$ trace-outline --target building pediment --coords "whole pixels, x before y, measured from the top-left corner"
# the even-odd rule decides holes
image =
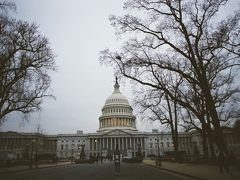
[[[123,130],[115,129],[116,130],[112,130],[109,132],[104,133],[103,136],[131,136],[131,134],[130,133]]]

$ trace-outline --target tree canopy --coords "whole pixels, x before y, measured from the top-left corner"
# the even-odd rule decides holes
[[[125,2],[124,7],[129,13],[123,16],[118,17],[114,15],[110,16],[110,21],[119,36],[127,35],[127,39],[120,50],[116,52],[106,49],[101,52],[100,61],[102,63],[113,66],[118,74],[135,82],[144,86],[161,91],[172,101],[189,111],[202,122],[208,121],[206,116],[214,129],[215,142],[221,151],[226,151],[226,148],[221,128],[218,108],[227,102],[239,93],[239,85],[237,80],[239,72],[240,58],[240,11],[234,12],[230,15],[221,19],[216,18],[220,9],[224,7],[228,0],[195,0],[191,1],[173,0],[160,0],[156,1],[146,0],[129,0]],[[181,83],[177,86],[171,82],[171,79],[182,79]]]
[[[25,115],[40,109],[40,106],[44,97],[53,97],[50,91],[49,91],[51,80],[49,73],[56,70],[53,52],[52,51],[48,39],[40,34],[38,30],[38,26],[36,24],[11,18],[9,11],[15,9],[16,9],[15,4],[7,1],[2,1],[0,4],[0,77],[0,124],[6,119],[7,115],[13,112],[19,112]]]

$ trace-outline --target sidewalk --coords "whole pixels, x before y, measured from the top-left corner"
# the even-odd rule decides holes
[[[219,171],[219,167],[217,166],[212,165],[192,164],[182,163],[166,162],[162,162],[162,166],[160,167],[155,165],[155,161],[153,160],[144,160],[143,163],[147,165],[153,166],[167,171],[172,172],[186,176],[201,180],[211,180],[215,179],[220,180],[239,180],[240,178],[240,174],[239,170],[237,173],[235,170],[233,177],[231,175],[224,173],[220,173]]]
[[[37,168],[35,168],[35,164],[34,164],[32,169],[28,168],[30,167],[26,165],[22,166],[5,167],[0,167],[0,174],[7,173],[15,172],[19,171],[34,170]],[[38,169],[53,167],[66,165],[70,165],[72,163],[69,161],[67,162],[62,162],[47,164],[39,164],[37,170]]]

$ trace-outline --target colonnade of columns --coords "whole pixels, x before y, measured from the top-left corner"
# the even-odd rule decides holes
[[[100,138],[90,138],[90,151],[96,151],[111,150],[115,150],[118,143],[118,146],[121,151],[122,150],[137,150],[137,149],[140,144],[141,149],[143,149],[145,148],[144,137],[102,137]]]
[[[103,118],[105,119],[100,119],[100,128],[110,127],[119,126],[135,127],[136,127],[135,123],[135,119],[131,118]]]

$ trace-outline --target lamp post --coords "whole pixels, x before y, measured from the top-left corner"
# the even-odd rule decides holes
[[[141,163],[143,159],[143,157],[141,149],[141,144],[139,143],[137,143],[138,148],[137,153],[137,158]]]
[[[39,144],[38,140],[39,140],[37,136],[37,139],[35,141],[35,168],[38,168],[38,159],[39,161],[38,152],[38,144],[39,146],[38,142]]]
[[[71,153],[71,164],[73,164],[73,154],[74,150],[72,146]]]
[[[116,144],[116,148],[114,152],[114,156],[115,168],[115,174],[116,172],[119,176],[120,170],[120,153],[119,149],[118,144]]]
[[[31,148],[30,157],[30,161],[29,168],[32,169],[33,159],[34,143],[36,142],[33,140],[31,142]]]
[[[79,144],[78,146],[77,155],[80,160],[81,158],[81,148]]]
[[[95,149],[96,153],[95,154],[95,161],[98,162],[98,156],[97,152],[98,154],[97,143],[97,139],[94,140],[95,144]]]
[[[159,142],[159,138],[157,139],[158,151],[158,155],[156,165],[161,166],[161,160],[160,151]]]

